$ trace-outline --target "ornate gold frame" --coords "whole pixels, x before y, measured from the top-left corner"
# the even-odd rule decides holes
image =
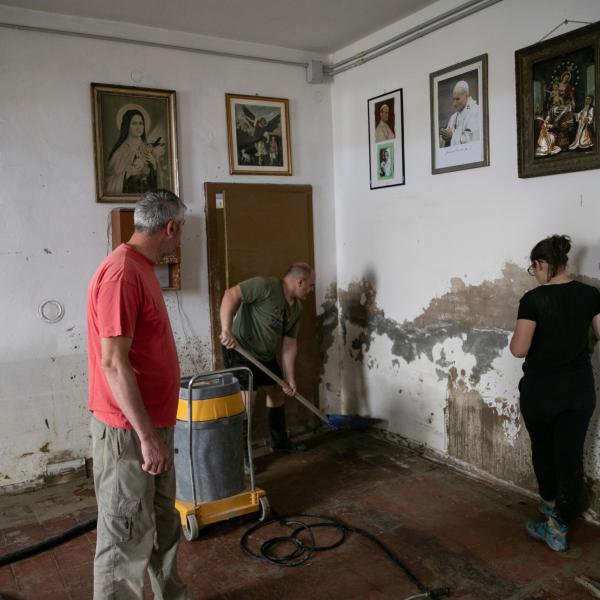
[[[600,21],[560,36],[515,51],[517,120],[518,156],[518,177],[525,178],[600,168],[599,128],[598,105],[600,86]],[[568,55],[584,48],[592,48],[595,61],[595,75],[593,100],[594,104],[593,128],[595,132],[595,145],[593,150],[584,153],[576,151],[564,152],[539,158],[535,156],[536,141],[534,124],[535,118],[533,83],[534,68],[535,64],[555,59],[559,60]]]
[[[167,145],[166,161],[171,191],[179,195],[179,175],[177,145],[176,91],[92,83],[91,88],[95,175],[96,187],[96,201],[110,203],[132,203],[137,201],[141,192],[130,193],[124,192],[116,192],[107,190],[107,168],[111,142],[107,138],[104,124],[110,119],[116,116],[118,121],[118,110],[114,115],[103,114],[102,101],[105,96],[123,96],[123,104],[121,110],[128,105],[140,106],[148,115],[148,109],[157,112],[147,101],[164,101],[164,108],[161,115],[164,120],[166,142],[160,143],[160,138],[153,145]]]

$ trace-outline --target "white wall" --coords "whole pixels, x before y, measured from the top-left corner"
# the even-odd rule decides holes
[[[531,245],[549,233],[562,232],[574,237],[573,269],[598,284],[598,170],[525,180],[517,179],[514,51],[537,41],[565,18],[592,22],[600,18],[600,6],[595,0],[503,2],[337,77],[332,85],[307,85],[302,69],[99,41],[0,29],[0,205],[6,217],[0,226],[0,265],[4,277],[0,305],[4,317],[0,349],[0,490],[39,478],[47,464],[89,454],[86,411],[85,290],[90,276],[108,249],[107,216],[113,205],[95,204],[89,82],[132,85],[131,72],[143,75],[139,85],[177,90],[182,194],[190,209],[183,241],[183,288],[178,298],[187,318],[179,312],[176,294],[166,293],[184,371],[206,367],[211,353],[207,292],[203,185],[205,181],[263,182],[274,179],[228,176],[224,102],[224,92],[254,93],[290,98],[294,175],[284,182],[313,184],[318,305],[323,308],[326,356],[321,399],[327,412],[364,412],[385,419],[385,427],[473,467],[529,488],[532,484],[526,438],[518,417],[516,389],[521,363],[510,356],[506,346],[520,295],[532,283],[523,271]],[[491,167],[433,176],[430,171],[429,73],[483,53],[489,56],[490,141]],[[400,87],[404,90],[406,186],[369,191],[366,99]],[[127,25],[48,15],[0,6],[0,20],[306,61],[305,53]],[[460,0],[445,0],[340,52],[334,61],[370,46],[459,4]],[[48,297],[62,301],[67,309],[64,319],[56,325],[43,324],[36,315],[37,304]],[[587,448],[587,473],[597,483],[600,460],[599,425],[595,419]],[[334,330],[336,310],[340,308],[340,327]]]
[[[330,86],[307,84],[303,68],[238,60],[177,51],[55,35],[0,29],[0,207],[5,217],[0,226],[0,270],[2,274],[0,360],[0,488],[14,489],[43,475],[46,464],[89,455],[87,403],[85,296],[88,281],[109,248],[107,218],[114,205],[95,203],[90,92],[90,82],[133,85],[132,72],[140,85],[177,91],[181,195],[190,209],[182,243],[183,276],[179,302],[187,318],[179,311],[175,293],[165,293],[184,372],[208,367],[211,354],[209,323],[203,185],[205,181],[274,182],[273,178],[228,175],[224,93],[233,92],[290,98],[294,176],[277,179],[277,183],[304,183],[313,185],[318,305],[327,286],[335,279],[335,257]],[[300,61],[308,59],[305,53],[120,24],[51,15],[0,6],[0,21],[122,36]],[[65,318],[53,325],[42,322],[35,311],[43,299],[55,299],[65,304]]]
[[[563,20],[595,21],[600,19],[600,4],[595,0],[506,0],[335,78],[332,98],[338,266],[342,324],[348,328],[343,363],[342,403],[351,411],[367,411],[386,420],[390,430],[520,485],[530,486],[527,441],[518,417],[516,388],[522,363],[511,356],[506,345],[520,295],[532,284],[524,273],[530,248],[540,239],[555,232],[572,235],[574,271],[597,280],[600,256],[598,184],[599,170],[521,180],[517,176],[517,148],[514,51],[537,42]],[[429,73],[485,53],[489,59],[490,167],[438,175],[431,175]],[[367,128],[367,99],[403,87],[406,175],[406,186],[369,191]],[[460,3],[445,0],[408,19],[387,28],[334,55],[334,62],[383,41]],[[587,474],[599,480],[600,429],[594,420],[587,451]],[[415,359],[392,351],[394,338],[417,350]],[[466,335],[473,326],[479,342],[471,344]],[[361,310],[368,315],[366,327],[360,320]]]

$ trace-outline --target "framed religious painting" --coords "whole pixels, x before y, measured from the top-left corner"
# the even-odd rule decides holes
[[[269,175],[292,175],[291,146],[289,119],[289,103],[287,99],[234,94],[227,93],[226,98],[226,107],[230,174]]]
[[[518,160],[518,175],[523,178],[600,168],[600,152],[598,146],[598,112],[596,106],[599,91],[600,23],[590,25],[519,50],[515,52],[517,107]]]
[[[487,53],[437,71],[430,74],[431,144],[432,174],[438,174],[453,171],[489,166],[489,143],[487,82],[488,76]]]
[[[403,121],[403,100],[402,88],[367,100],[368,116],[369,142],[370,190],[405,184],[404,142]]]
[[[176,123],[176,99],[174,91],[91,83],[95,164],[96,192],[97,202],[133,203],[147,190],[161,188],[179,194]]]

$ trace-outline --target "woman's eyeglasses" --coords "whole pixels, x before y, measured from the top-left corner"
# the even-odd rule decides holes
[[[541,267],[541,264],[547,262],[541,259],[537,259],[528,267],[527,272],[530,276],[535,276],[536,272],[536,264],[534,263],[539,263]]]

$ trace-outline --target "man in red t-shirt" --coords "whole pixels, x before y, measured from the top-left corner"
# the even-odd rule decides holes
[[[176,557],[180,534],[180,521],[175,507],[175,474],[173,464],[173,430],[176,418],[180,377],[177,353],[168,315],[154,266],[160,259],[173,253],[179,245],[184,219],[185,206],[177,196],[165,189],[145,192],[136,204],[134,215],[135,230],[130,240],[117,248],[100,264],[89,285],[87,311],[89,378],[89,409],[93,413],[92,424],[94,479],[98,509],[97,543],[94,567],[94,599],[117,598],[142,598],[145,572],[147,567],[156,599],[189,600],[189,593],[177,574]]]

